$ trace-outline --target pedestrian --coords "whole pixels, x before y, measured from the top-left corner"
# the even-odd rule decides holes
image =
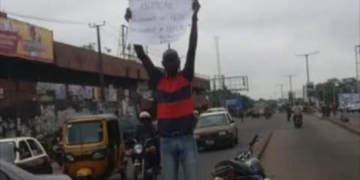
[[[192,18],[192,23],[190,35],[190,40],[184,69],[180,72],[180,59],[176,50],[170,49],[166,50],[163,54],[162,63],[165,73],[156,68],[151,60],[147,55],[141,45],[133,45],[138,57],[142,62],[150,78],[150,85],[157,90],[157,111],[158,129],[160,137],[162,176],[162,180],[178,180],[179,166],[182,166],[185,176],[185,180],[198,180],[198,168],[197,160],[198,152],[193,133],[196,121],[193,111],[194,107],[191,95],[191,86],[194,75],[194,68],[198,34],[197,25],[197,16],[200,6],[198,0],[193,0],[193,8],[194,12]],[[131,12],[128,8],[124,19],[131,20]]]
[[[292,108],[290,104],[288,104],[286,109],[287,113],[287,121],[290,121],[292,112]]]

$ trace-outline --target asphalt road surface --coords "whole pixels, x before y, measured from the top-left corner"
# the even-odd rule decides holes
[[[239,144],[234,148],[216,148],[208,150],[199,154],[199,180],[207,180],[213,170],[213,166],[218,162],[225,159],[233,158],[238,151],[245,148],[247,144],[255,135],[272,130],[274,133],[261,160],[267,175],[276,180],[360,180],[360,137],[345,130],[325,120],[321,120],[311,116],[305,116],[303,127],[299,129],[295,129],[293,123],[286,120],[285,114],[276,114],[273,118],[266,120],[262,118],[258,119],[247,119],[243,122],[237,121],[237,125],[239,129]],[[131,180],[132,169],[129,163],[128,175],[128,179]],[[119,180],[119,175],[115,175],[108,180]],[[184,176],[180,172],[180,180],[184,180]]]
[[[318,119],[308,115],[304,119],[304,126],[300,129],[294,129],[293,123],[282,124],[274,133],[262,158],[262,162],[268,175],[275,176],[274,180],[360,180],[360,137],[349,132],[327,121]],[[282,118],[273,121],[284,121]]]
[[[239,120],[236,121],[239,131],[239,143],[236,147],[232,148],[215,148],[209,149],[199,154],[199,180],[205,180],[209,178],[213,169],[214,165],[221,160],[233,158],[236,154],[238,152],[242,149],[246,148],[247,145],[255,135],[263,132],[272,130],[277,128],[281,124],[286,122],[278,123],[281,121],[274,121],[275,117],[266,121],[263,117],[259,119],[245,119],[244,123]],[[128,172],[128,179],[131,180],[132,178],[131,176],[132,172],[131,167],[129,167]],[[180,180],[184,180],[184,176],[182,172],[180,174]],[[116,175],[109,179],[114,180],[120,176]]]

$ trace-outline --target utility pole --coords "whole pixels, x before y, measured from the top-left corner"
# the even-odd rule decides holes
[[[171,49],[171,45],[172,44],[168,43],[168,49]]]
[[[219,45],[218,38],[216,35],[215,40],[216,50],[217,64],[217,68],[218,74],[220,77],[221,73],[221,69],[220,58]]]
[[[282,101],[284,99],[283,86],[283,84],[279,84],[276,86],[280,86],[281,94]]]
[[[289,95],[289,100],[292,104],[293,102],[292,103],[294,96],[292,89],[292,77],[295,75],[288,75],[289,81],[290,90]]]
[[[289,80],[290,91],[292,94],[292,77],[294,77],[294,75],[290,75],[286,76],[290,79]]]
[[[126,49],[125,34],[126,36],[125,31],[125,29],[126,31],[128,27],[126,25],[122,25],[121,28],[122,43],[122,53],[124,60],[126,57],[126,52],[125,54]]]
[[[335,83],[333,86],[333,103],[336,103],[336,89],[337,85]]]
[[[325,86],[323,86],[323,91],[322,96],[323,94],[323,100],[324,104],[326,104],[326,100],[325,97],[326,99],[325,90]]]
[[[220,84],[221,85],[224,90],[225,88],[225,77],[222,76],[221,69],[220,57],[219,46],[219,37],[217,36],[215,36],[216,53],[217,61],[217,71]]]
[[[96,24],[88,25],[92,28],[95,28],[97,33],[97,37],[98,51],[98,64],[99,78],[101,90],[101,100],[104,101],[105,99],[105,86],[103,70],[102,58],[101,45],[100,28],[100,27],[105,26],[105,21],[101,24]]]

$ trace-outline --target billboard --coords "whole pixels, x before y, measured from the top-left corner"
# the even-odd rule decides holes
[[[23,22],[12,19],[0,17],[0,53],[1,55],[17,57],[32,60],[48,63],[54,63],[53,42],[53,35],[52,31]]]
[[[239,99],[228,99],[230,100],[226,100],[226,107],[229,108],[242,109],[243,107],[242,101]]]
[[[350,104],[356,104],[360,102],[360,94],[356,93],[346,93],[344,94],[340,94],[338,95],[339,105],[341,107],[343,107]]]
[[[313,82],[309,82],[311,83],[307,83],[306,87],[307,91],[307,95],[310,97],[316,96],[315,95],[315,86]]]

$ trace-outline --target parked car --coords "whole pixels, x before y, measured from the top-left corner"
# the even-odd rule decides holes
[[[47,154],[42,146],[37,139],[30,137],[18,137],[16,138],[12,138],[0,139],[0,159],[12,163],[21,168],[31,173],[36,174],[52,174],[53,171],[48,154]]]
[[[217,107],[215,108],[211,108],[206,111],[206,113],[214,112],[218,112],[227,111],[227,109],[222,107]]]
[[[235,122],[227,111],[223,111],[219,112],[204,113],[199,117],[196,128],[194,134],[196,140],[199,147],[220,146],[227,145],[233,147],[238,141],[238,130],[236,126]]]
[[[28,172],[3,160],[0,160],[0,180],[71,180],[70,177],[69,177],[65,175],[35,175]]]
[[[360,102],[354,104],[352,104],[347,107],[349,109],[346,111],[351,112],[360,112]]]

